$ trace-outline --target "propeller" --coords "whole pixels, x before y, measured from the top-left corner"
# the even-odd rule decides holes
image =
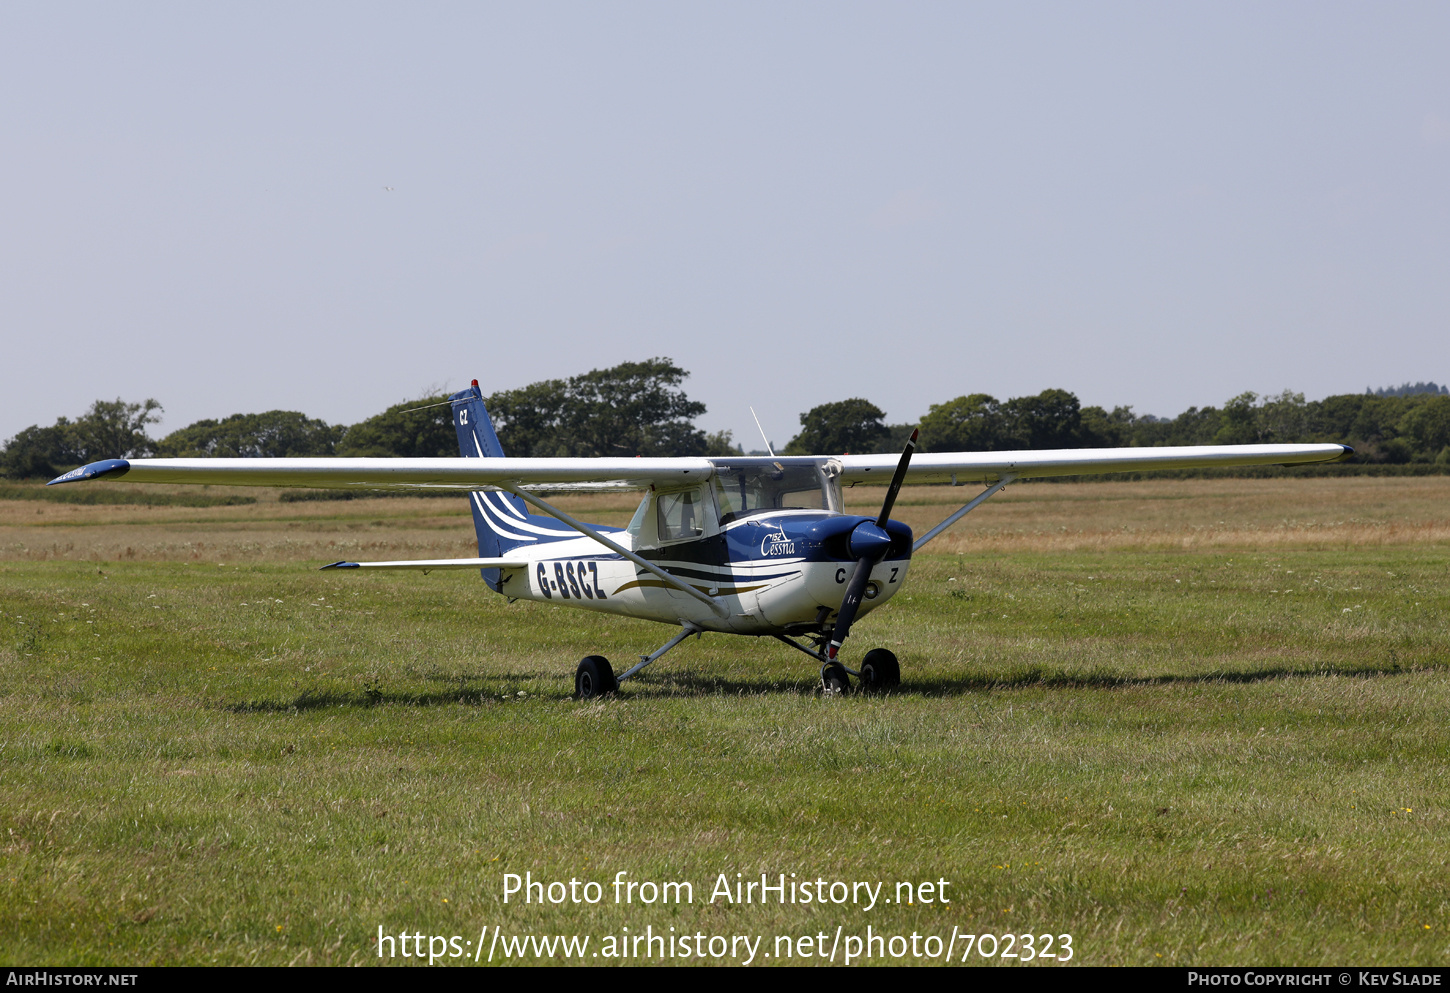
[[[918,438],[919,429],[914,429],[905,446],[889,486],[881,511],[874,523],[868,521],[858,524],[849,537],[849,549],[857,558],[856,568],[847,587],[827,649],[829,660],[835,661],[839,649],[846,638],[857,613],[874,565],[884,557],[891,545],[891,539],[885,528],[895,501],[902,485]]]

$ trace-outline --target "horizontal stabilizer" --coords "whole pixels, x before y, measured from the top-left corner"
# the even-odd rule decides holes
[[[365,568],[419,570],[427,571],[440,570],[462,570],[527,568],[531,563],[515,559],[493,558],[466,558],[462,559],[413,560],[370,562],[358,562],[340,561],[320,567],[322,569],[350,569]]]

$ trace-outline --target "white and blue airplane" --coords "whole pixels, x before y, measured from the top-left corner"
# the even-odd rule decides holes
[[[838,656],[856,618],[884,605],[903,586],[914,553],[1012,481],[1047,476],[1208,467],[1321,463],[1348,459],[1353,449],[1340,444],[1177,447],[915,454],[916,431],[899,457],[879,455],[635,458],[509,458],[504,455],[476,382],[450,398],[461,458],[110,459],[82,466],[53,480],[51,485],[120,477],[139,482],[409,490],[457,490],[469,496],[480,557],[463,559],[332,563],[325,569],[478,569],[490,589],[512,599],[528,599],[658,621],[681,629],[668,642],[617,676],[604,656],[588,655],[576,667],[576,694],[583,699],[610,692],[691,635],[707,631],[776,638],[816,660],[827,692],[843,692],[854,675],[864,689],[890,688],[900,681],[898,658],[883,647],[868,651],[854,670]],[[533,491],[614,484],[646,490],[629,525],[622,529],[581,522]],[[889,514],[904,483],[982,483],[986,488],[921,537]],[[845,514],[842,487],[887,480],[882,510],[875,518]]]

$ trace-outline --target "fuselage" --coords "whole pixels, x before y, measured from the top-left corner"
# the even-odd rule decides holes
[[[859,524],[873,519],[831,511],[786,509],[757,513],[726,523],[713,532],[675,542],[637,543],[638,533],[601,527],[608,537],[726,606],[727,616],[720,617],[705,604],[586,536],[516,548],[510,555],[530,565],[501,572],[498,591],[506,596],[675,623],[687,622],[706,630],[762,635],[820,630],[833,618],[856,567],[848,545],[851,531]],[[859,611],[864,614],[886,602],[903,585],[910,561],[911,529],[901,522],[890,521],[886,530],[893,540],[890,551],[872,568],[871,581]]]

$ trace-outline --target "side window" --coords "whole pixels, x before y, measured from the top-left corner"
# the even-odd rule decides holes
[[[661,494],[657,499],[658,513],[658,532],[660,540],[669,541],[699,537],[704,533],[704,506],[702,502],[702,494],[698,489],[682,492]]]
[[[779,509],[825,509],[823,488],[818,484],[806,489],[785,491],[780,494],[778,505]]]

